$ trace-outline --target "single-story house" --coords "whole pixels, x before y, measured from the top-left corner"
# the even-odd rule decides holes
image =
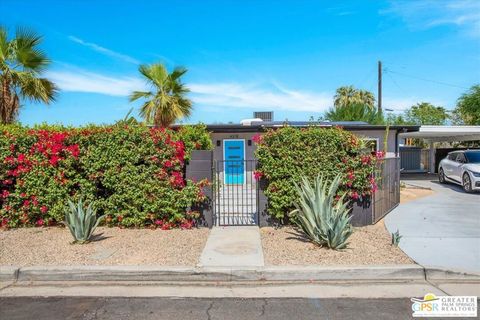
[[[211,191],[211,209],[207,211],[206,225],[268,225],[268,201],[263,194],[262,186],[258,183],[253,174],[256,167],[254,135],[264,134],[267,130],[279,128],[285,125],[301,128],[311,126],[313,122],[299,121],[264,121],[260,119],[243,120],[240,124],[215,124],[207,125],[214,147],[213,152],[199,152],[192,155],[192,159],[187,169],[187,178],[208,178],[215,182],[215,186]],[[399,174],[400,170],[398,158],[399,146],[399,133],[418,131],[419,126],[398,126],[372,125],[362,122],[319,122],[312,125],[328,128],[339,126],[368,141],[372,151],[385,151],[386,157],[395,160],[386,170],[386,180],[391,186],[380,191],[384,192],[383,196],[372,200],[373,205],[363,205],[358,208],[354,208],[352,221],[356,225],[365,225],[374,223],[382,217],[399,203]],[[387,135],[386,149],[383,141]]]
[[[254,121],[243,124],[221,124],[207,125],[207,129],[210,133],[214,147],[214,160],[228,160],[230,153],[230,146],[240,147],[245,156],[245,160],[254,160],[255,145],[252,141],[252,136],[264,133],[266,130],[279,128],[285,125],[302,128],[312,126],[312,122],[296,121],[287,122],[281,121],[273,121],[269,122],[259,121]],[[319,122],[314,125],[327,128],[339,126],[345,130],[349,131],[362,138],[371,142],[372,149],[376,151],[385,151],[387,157],[394,157],[398,155],[399,149],[399,134],[402,133],[418,131],[419,126],[403,125],[394,125],[388,127],[384,125],[371,125],[364,122]],[[384,140],[388,129],[388,134],[386,151],[384,149]]]

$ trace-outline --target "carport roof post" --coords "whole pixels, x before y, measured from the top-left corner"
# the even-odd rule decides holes
[[[480,126],[421,126],[417,132],[412,132],[400,133],[400,138],[419,138],[427,140],[431,142],[438,142],[465,141],[469,141],[480,140]]]

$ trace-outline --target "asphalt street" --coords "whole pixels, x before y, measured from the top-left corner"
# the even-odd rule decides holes
[[[375,319],[411,319],[411,303],[408,298],[394,299],[356,299],[348,298],[326,299],[273,298],[259,299],[223,298],[212,299],[208,298],[104,298],[82,297],[56,297],[52,298],[32,297],[9,297],[0,299],[0,320],[22,320],[26,319],[45,320],[56,320],[77,319],[88,320],[103,319],[107,320],[138,319],[146,320],[153,319],[199,320],[260,319],[290,320],[295,319],[327,319],[331,320],[340,319],[370,320]]]

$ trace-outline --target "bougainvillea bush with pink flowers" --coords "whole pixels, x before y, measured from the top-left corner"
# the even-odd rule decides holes
[[[81,198],[94,204],[99,214],[106,214],[106,224],[128,227],[147,227],[168,229],[174,227],[191,228],[195,223],[198,213],[187,210],[191,205],[205,200],[202,190],[208,181],[194,182],[184,179],[184,165],[189,152],[196,148],[202,149],[208,133],[204,130],[192,129],[196,134],[188,134],[191,141],[185,142],[180,139],[186,135],[181,133],[163,129],[150,128],[140,125],[128,125],[120,123],[112,126],[92,126],[81,128],[69,128],[54,126],[45,126],[32,129],[19,126],[0,126],[0,223],[2,227],[36,226],[54,225],[64,220],[64,210],[68,199],[75,201]]]
[[[278,219],[287,218],[287,214],[294,209],[294,204],[297,199],[295,184],[303,175],[312,179],[320,174],[332,181],[339,172],[342,176],[337,198],[346,193],[346,199],[358,201],[369,198],[376,189],[375,173],[378,161],[384,156],[380,153],[374,154],[366,151],[361,140],[353,134],[340,128],[324,128],[311,126],[303,129],[286,126],[276,130],[270,130],[253,138],[257,146],[256,155],[258,159],[259,167],[254,174],[256,179],[264,179],[266,186],[265,192],[269,202],[269,214]]]

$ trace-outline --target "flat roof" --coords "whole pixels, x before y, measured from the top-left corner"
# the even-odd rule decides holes
[[[399,136],[402,138],[420,138],[428,140],[433,142],[450,141],[469,141],[480,140],[480,126],[429,126],[425,125],[420,127],[418,131],[414,132],[410,132],[402,133]]]
[[[297,121],[281,121],[263,122],[257,121],[259,122],[253,122],[249,125],[235,124],[207,124],[207,130],[214,132],[259,132],[271,129],[279,128],[286,125],[293,127],[306,127],[311,126],[326,127],[333,127],[338,126],[348,130],[384,130],[388,127],[385,125],[373,125],[363,122],[352,121],[336,122],[319,122]],[[397,131],[409,132],[418,131],[420,126],[414,125],[391,125],[389,129]],[[183,125],[173,125],[172,128],[177,128]]]

